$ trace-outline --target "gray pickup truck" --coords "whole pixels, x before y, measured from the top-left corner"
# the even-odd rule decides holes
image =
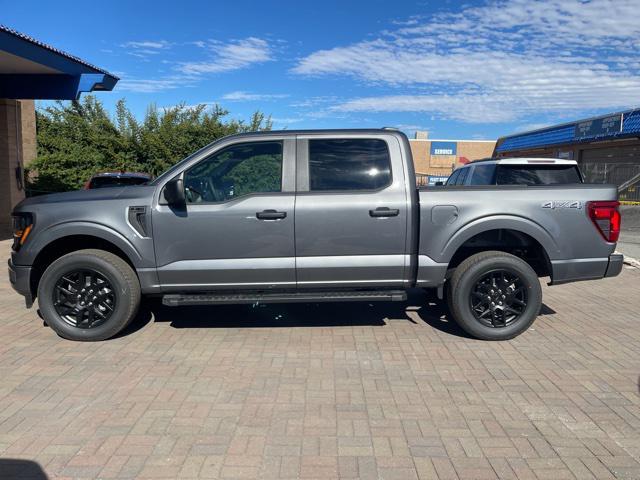
[[[189,156],[147,185],[70,192],[26,199],[14,208],[14,244],[9,266],[11,283],[31,307],[37,295],[43,320],[63,338],[90,341],[108,339],[123,329],[136,314],[142,295],[161,296],[164,305],[182,305],[340,301],[404,301],[409,288],[434,289],[440,298],[446,297],[452,316],[467,333],[481,339],[500,340],[512,338],[526,330],[538,315],[542,302],[539,277],[550,277],[551,285],[614,276],[621,272],[623,257],[614,253],[620,227],[616,187],[605,185],[512,186],[499,185],[416,188],[413,160],[406,135],[391,129],[259,132],[226,137]]]

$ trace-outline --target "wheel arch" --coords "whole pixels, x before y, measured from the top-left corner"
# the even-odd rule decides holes
[[[132,267],[134,271],[140,266],[142,258],[139,253],[127,239],[105,227],[84,224],[74,225],[70,230],[69,225],[64,224],[53,230],[47,230],[36,238],[47,238],[40,245],[30,245],[32,250],[37,251],[32,263],[32,268],[30,278],[30,285],[32,293],[35,297],[40,280],[47,267],[58,258],[74,251],[93,248],[110,252],[121,258]]]
[[[442,250],[442,255],[451,270],[471,255],[482,251],[493,250],[504,251],[522,258],[534,268],[539,276],[552,276],[551,259],[555,257],[558,250],[557,244],[550,233],[537,223],[521,217],[505,216],[480,219],[467,225],[456,232]]]

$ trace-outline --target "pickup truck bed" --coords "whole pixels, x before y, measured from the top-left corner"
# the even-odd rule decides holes
[[[585,205],[591,200],[617,200],[617,189],[610,185],[577,184],[553,186],[501,186],[481,187],[467,186],[427,187],[419,190],[420,215],[418,284],[441,284],[442,272],[456,264],[471,251],[479,251],[491,244],[510,243],[531,249],[539,258],[529,257],[535,263],[541,276],[549,276],[552,284],[601,278],[605,276],[611,261],[615,263],[613,270],[621,268],[620,256],[609,259],[615,248],[615,244],[605,242],[585,211]],[[466,241],[465,249],[450,266],[451,261]],[[502,239],[490,237],[495,231],[502,231]]]
[[[30,307],[36,297],[45,320],[58,334],[73,340],[104,340],[116,334],[135,316],[141,295],[160,295],[168,305],[293,301],[402,300],[410,287],[434,288],[447,300],[453,318],[470,334],[484,339],[509,339],[525,331],[540,311],[541,299],[540,277],[550,277],[553,284],[618,275],[623,256],[613,254],[620,226],[615,187],[603,185],[440,187],[416,189],[412,155],[406,135],[394,130],[263,131],[226,137],[207,146],[174,166],[148,185],[80,191],[29,198],[14,208],[15,241],[8,267],[12,284]]]

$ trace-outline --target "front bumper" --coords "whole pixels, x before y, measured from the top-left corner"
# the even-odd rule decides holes
[[[624,259],[623,254],[618,253],[614,253],[609,256],[609,262],[605,273],[605,277],[611,277],[616,276],[620,274],[622,270]]]
[[[33,305],[34,300],[30,285],[30,277],[32,268],[29,266],[17,266],[13,264],[12,260],[8,260],[8,272],[11,285],[14,290],[25,297],[26,306],[29,308]]]

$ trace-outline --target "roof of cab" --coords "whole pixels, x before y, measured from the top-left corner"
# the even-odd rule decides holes
[[[406,134],[400,130],[389,127],[382,128],[343,129],[316,129],[284,130],[272,130],[245,132],[238,133],[229,135],[223,138],[250,136],[259,136],[272,135],[276,136],[289,135],[311,135],[315,134],[322,135],[333,134],[337,135],[346,134],[389,134],[400,135],[406,138]]]

